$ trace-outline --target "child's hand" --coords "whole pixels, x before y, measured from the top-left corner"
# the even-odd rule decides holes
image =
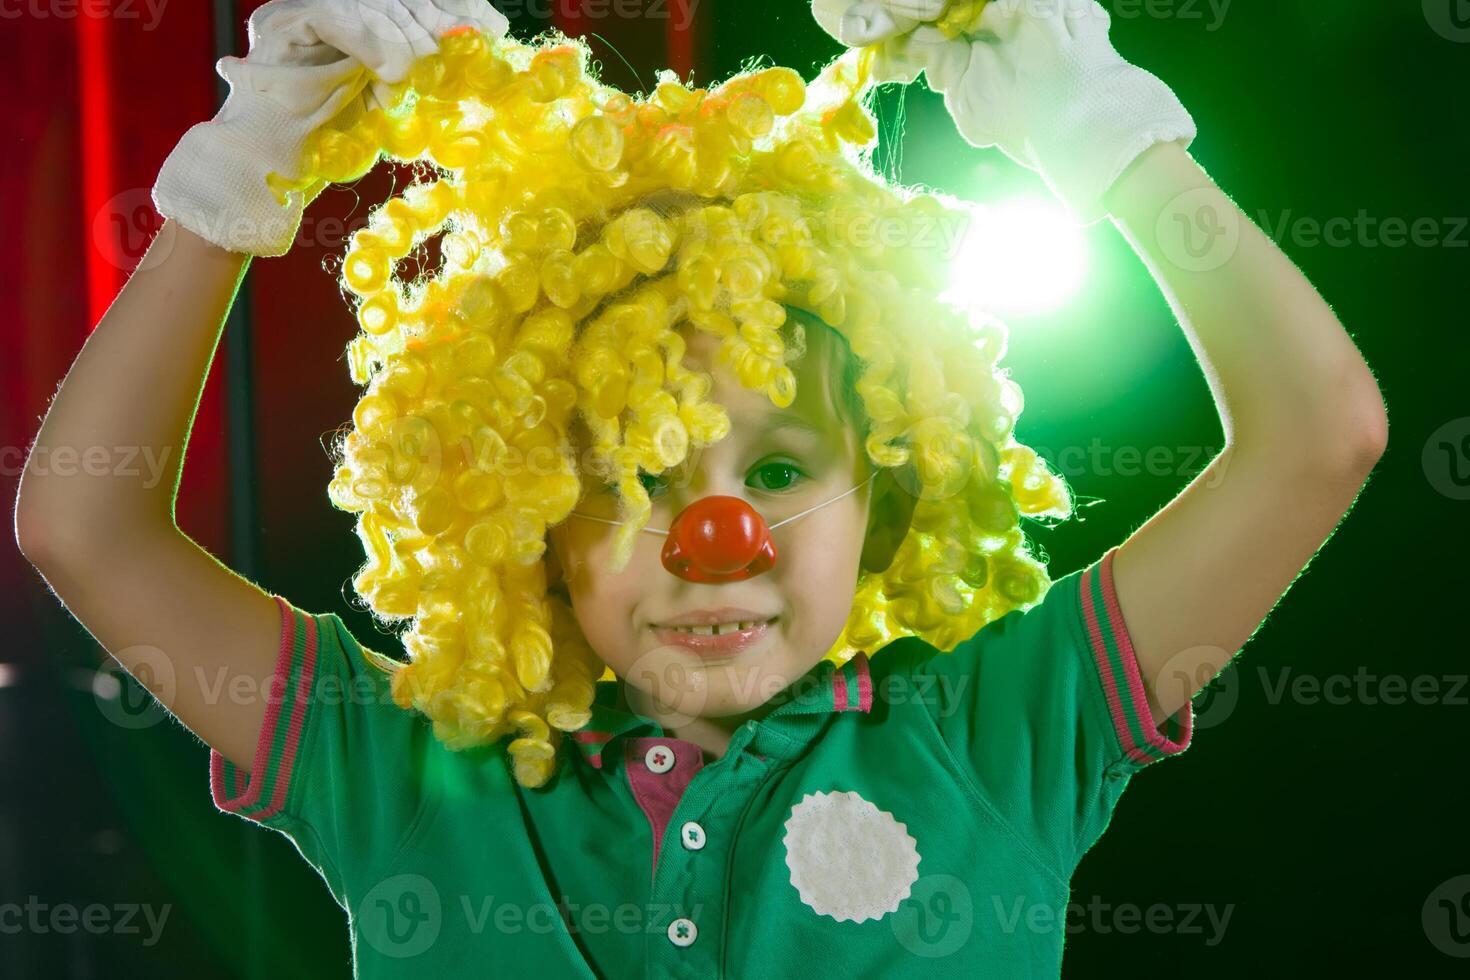
[[[854,47],[872,45],[886,38],[907,34],[921,24],[938,22],[950,5],[949,0],[812,0],[813,16],[826,31],[842,43]]]
[[[1094,0],[991,0],[982,7],[966,0],[951,0],[936,19],[907,29],[921,0],[815,0],[814,13],[829,33],[851,46],[875,46],[879,78],[909,81],[922,69],[932,90],[940,92],[962,135],[975,146],[998,146],[1019,164],[1037,171],[1080,220],[1089,223],[1104,215],[1103,196],[1132,161],[1156,142],[1183,140],[1186,147],[1196,134],[1195,124],[1172,90],[1154,75],[1123,60],[1109,40],[1109,13]],[[965,23],[953,15],[966,10]]]
[[[165,160],[152,191],[157,211],[224,249],[256,255],[281,255],[291,247],[304,209],[326,185],[321,180],[303,192],[292,192],[284,206],[265,182],[268,173],[294,178],[307,136],[345,110],[386,105],[393,84],[403,80],[416,59],[437,51],[443,33],[467,25],[496,37],[504,36],[508,21],[485,0],[271,0],[255,10],[248,20],[249,55],[220,58],[215,70],[230,83],[230,94],[213,120],[192,126]]]

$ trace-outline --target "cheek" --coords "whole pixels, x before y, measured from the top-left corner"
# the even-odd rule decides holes
[[[840,506],[843,502],[807,516],[792,526],[791,533],[784,537],[777,531],[778,563],[781,585],[791,603],[807,613],[813,627],[829,628],[833,622],[839,630],[849,613],[856,587],[863,542],[864,525],[861,509]]]
[[[649,565],[658,566],[658,540],[651,535],[639,534],[629,564],[619,573],[608,571],[613,549],[613,535],[563,529],[559,532],[560,555],[574,612],[585,637],[596,653],[610,662],[616,660],[622,647],[629,644],[635,609],[645,593],[652,571]]]

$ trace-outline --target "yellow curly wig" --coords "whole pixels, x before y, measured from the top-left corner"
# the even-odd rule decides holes
[[[587,644],[566,601],[547,592],[546,533],[578,505],[588,468],[617,487],[624,523],[617,531],[614,568],[622,568],[652,507],[639,473],[659,474],[729,432],[725,409],[709,400],[710,376],[685,369],[680,324],[721,336],[720,358],[744,385],[785,408],[795,395],[787,310],[805,310],[840,334],[855,357],[870,460],[901,472],[916,501],[911,528],[886,571],[862,574],[845,630],[827,657],[838,660],[912,633],[945,651],[1004,613],[1039,602],[1050,580],[1027,548],[1020,517],[1067,517],[1073,504],[1062,480],[1012,434],[1022,403],[1019,388],[996,366],[1006,347],[1005,327],[942,302],[949,270],[938,223],[964,219],[954,201],[890,185],[868,163],[876,128],[861,100],[869,88],[867,55],[851,52],[830,64],[810,86],[786,67],[746,71],[711,89],[688,88],[666,72],[650,95],[633,98],[596,80],[585,44],[555,34],[527,44],[471,32],[451,35],[402,82],[392,108],[356,109],[313,134],[300,180],[272,179],[277,192],[360,177],[383,155],[423,164],[426,176],[376,208],[346,249],[340,280],[355,298],[360,334],[348,345],[352,379],[366,388],[339,443],[330,499],[353,514],[368,558],[352,584],[380,620],[412,623],[401,638],[410,659],[391,663],[394,702],[432,718],[436,737],[455,750],[514,736],[508,747],[516,780],[537,787],[553,775],[563,735],[588,723],[596,680],[612,676]],[[398,262],[438,238],[439,268],[406,276]],[[567,431],[578,418],[594,440],[589,459],[576,459]],[[649,204],[671,193],[686,202],[673,210]]]

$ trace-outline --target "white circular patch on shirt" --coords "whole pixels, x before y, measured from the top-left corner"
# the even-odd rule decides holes
[[[841,921],[864,922],[896,911],[918,877],[919,856],[914,839],[894,817],[852,791],[805,794],[785,823],[786,860],[792,885],[797,889],[803,902],[819,913]]]

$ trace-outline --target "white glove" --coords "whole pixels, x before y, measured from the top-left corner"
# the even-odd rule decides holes
[[[926,22],[903,32],[922,0],[814,0],[825,8],[818,22],[835,25],[845,44],[879,46],[875,70],[881,80],[911,81],[921,67],[931,89],[940,93],[961,134],[974,146],[997,146],[1020,165],[1035,170],[1081,223],[1089,224],[1105,216],[1103,197],[1133,160],[1154,143],[1179,140],[1186,148],[1198,133],[1192,118],[1169,87],[1151,73],[1122,59],[1109,40],[1110,15],[1096,0],[990,0],[972,31],[953,38]]]
[[[947,0],[812,0],[812,15],[827,33],[843,44],[853,47],[867,46],[885,38],[907,34],[922,23],[932,23],[940,18],[949,4]]]
[[[215,70],[230,83],[230,92],[214,119],[191,127],[163,162],[151,194],[157,211],[194,233],[230,251],[266,256],[288,252],[306,206],[325,188],[325,180],[288,194],[284,206],[265,182],[269,172],[294,179],[309,134],[355,104],[363,109],[390,105],[394,85],[404,79],[417,58],[436,52],[443,32],[467,24],[498,38],[507,31],[508,21],[485,0],[271,0],[253,11],[247,25],[249,46],[246,58],[219,58]]]

